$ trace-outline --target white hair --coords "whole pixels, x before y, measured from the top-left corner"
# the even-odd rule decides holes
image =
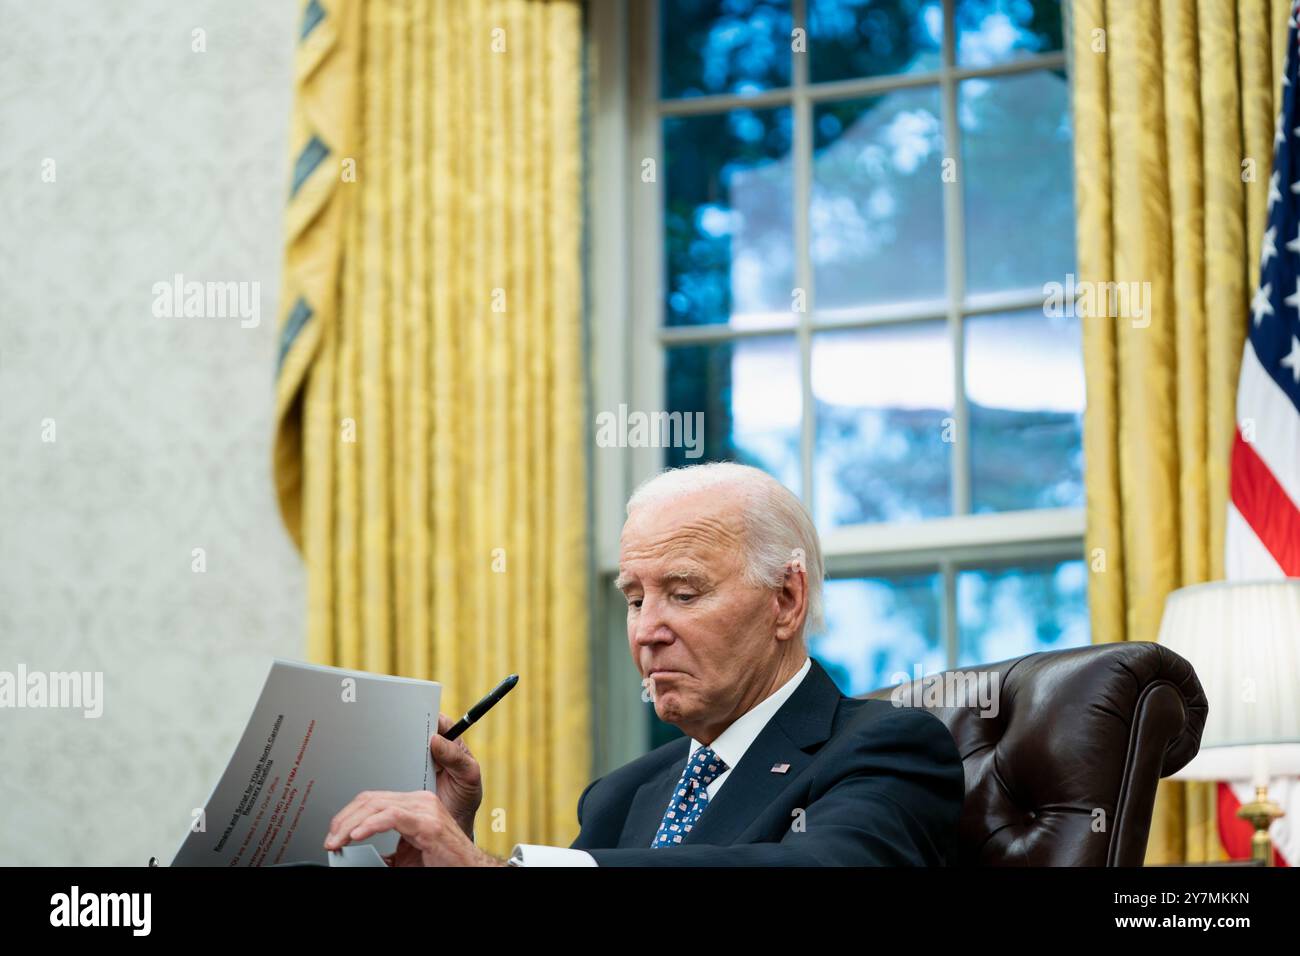
[[[744,527],[745,576],[752,585],[774,588],[782,587],[787,566],[801,554],[806,575],[808,607],[802,635],[816,634],[823,628],[823,590],[824,568],[819,539],[811,517],[799,498],[769,474],[757,468],[730,462],[712,462],[667,470],[643,482],[627,501],[627,514],[647,502],[660,502],[723,486],[734,489],[742,503]]]

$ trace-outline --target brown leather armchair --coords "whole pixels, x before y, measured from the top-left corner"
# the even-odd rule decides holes
[[[974,696],[926,701],[926,677],[897,688],[941,718],[953,734],[964,763],[967,793],[960,823],[958,864],[1058,866],[1142,866],[1158,781],[1186,765],[1198,751],[1209,705],[1191,664],[1166,648],[1152,642],[1121,642],[1041,653],[935,676],[989,673],[989,686],[998,686],[997,708],[981,707]],[[888,699],[896,688],[884,688],[861,696]],[[940,706],[955,700],[972,706]]]

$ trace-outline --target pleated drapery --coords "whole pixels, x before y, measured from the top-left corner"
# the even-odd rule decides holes
[[[1088,400],[1085,421],[1088,556],[1091,563],[1090,600],[1094,641],[1156,640],[1166,595],[1180,586],[1223,577],[1224,533],[1238,371],[1264,224],[1290,3],[1285,0],[1077,0],[1073,5],[1072,61],[1079,280],[1092,283],[1135,283],[1149,294],[1150,315],[1085,315],[1083,337]],[[1225,858],[1217,836],[1213,784],[1161,781],[1148,849],[1148,863],[1195,862]]]
[[[391,0],[309,0],[304,5],[292,142],[294,185],[288,213],[275,474],[286,525],[302,550],[307,569],[309,658],[324,664],[438,680],[444,684],[443,711],[457,717],[510,672],[522,675],[518,687],[464,738],[484,768],[485,798],[476,829],[479,844],[499,854],[521,841],[567,845],[576,833],[575,801],[589,779],[588,534],[582,336],[582,10],[578,0],[440,0],[419,5]]]

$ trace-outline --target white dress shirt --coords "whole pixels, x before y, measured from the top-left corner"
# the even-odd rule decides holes
[[[712,749],[726,764],[728,769],[716,777],[706,788],[709,800],[713,800],[735,767],[772,717],[793,693],[811,668],[811,659],[807,657],[798,672],[778,689],[731,724],[712,743]],[[512,858],[518,866],[597,866],[596,860],[586,851],[561,847],[521,844],[514,847]],[[703,745],[699,740],[692,739],[688,760]]]

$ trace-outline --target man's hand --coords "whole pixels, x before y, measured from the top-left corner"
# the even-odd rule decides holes
[[[438,797],[465,834],[472,841],[475,815],[483,799],[480,767],[464,742],[463,736],[451,742],[440,736],[456,722],[440,712],[438,719],[438,732],[430,739],[430,751],[436,769],[435,782]]]
[[[324,846],[328,850],[336,850],[350,843],[363,841],[378,833],[396,830],[401,836],[396,851],[383,859],[391,866],[506,866],[504,862],[482,851],[471,841],[439,797],[428,791],[403,792],[367,791],[361,793],[333,818]]]

